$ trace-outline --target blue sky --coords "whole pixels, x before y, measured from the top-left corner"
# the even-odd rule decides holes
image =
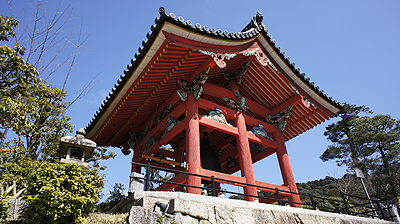
[[[74,104],[68,111],[76,130],[87,125],[131,59],[138,50],[154,22],[155,18],[159,16],[158,7],[165,6],[167,14],[171,12],[193,22],[230,32],[239,32],[259,10],[264,16],[264,23],[277,43],[305,74],[317,85],[336,100],[353,104],[369,106],[376,114],[389,114],[400,120],[399,92],[400,72],[400,1],[265,1],[209,1],[106,1],[72,0],[61,3],[63,9],[69,4],[72,9],[72,19],[65,28],[64,32],[72,31],[75,35],[79,33],[80,26],[82,22],[82,35],[88,38],[78,54],[67,87],[69,94],[77,91],[87,82],[94,78],[99,83],[85,97]],[[323,135],[326,125],[338,120],[333,119],[286,143],[294,172],[296,182],[305,182],[330,176],[339,177],[345,172],[345,168],[338,168],[334,162],[322,162],[319,158],[329,143]],[[105,193],[109,191],[115,182],[124,183],[128,188],[131,156],[124,156],[119,149],[113,149],[118,155],[115,159],[102,163],[108,166],[106,188]],[[278,184],[283,184],[275,155],[254,165],[257,180]],[[24,10],[29,13],[35,1],[15,0],[11,2],[13,14],[24,24]],[[48,81],[56,86],[61,87],[66,70],[61,70]],[[0,2],[0,14],[10,15],[9,4],[4,0]],[[46,6],[49,13],[54,12],[57,1],[50,1]]]

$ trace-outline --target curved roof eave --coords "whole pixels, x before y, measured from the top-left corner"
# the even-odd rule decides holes
[[[131,59],[131,64],[127,65],[127,68],[118,80],[114,87],[89,123],[85,128],[88,138],[90,138],[99,128],[112,111],[117,105],[119,101],[153,57],[165,39],[165,37],[162,31],[168,32],[184,38],[214,45],[231,46],[241,45],[252,41],[257,37],[263,46],[283,70],[291,79],[311,97],[334,114],[343,106],[338,102],[330,97],[311,82],[309,78],[306,78],[304,73],[300,73],[300,69],[295,67],[294,63],[290,63],[290,58],[284,56],[284,52],[279,49],[275,46],[275,42],[271,40],[271,36],[262,21],[262,15],[258,12],[247,26],[241,32],[233,33],[224,32],[196,24],[195,25],[188,19],[185,24],[183,17],[176,18],[175,14],[171,13],[167,15],[164,8],[160,7],[159,12],[161,17],[154,20],[156,24],[151,26],[151,33],[147,33],[148,40],[142,42],[142,47],[139,47],[134,59]]]

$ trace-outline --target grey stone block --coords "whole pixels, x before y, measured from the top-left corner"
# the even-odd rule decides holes
[[[232,213],[233,215],[233,223],[242,224],[242,223],[249,224],[255,224],[254,220],[251,214],[252,214],[252,210],[248,208],[234,208]]]
[[[130,178],[129,188],[128,192],[131,193],[140,191],[144,191],[144,179],[138,179],[144,177],[144,175],[136,172],[132,172]]]
[[[221,205],[216,205],[215,208],[215,215],[216,223],[219,224],[233,224],[233,208]]]
[[[199,224],[199,220],[188,215],[185,215],[179,212],[178,211],[175,215],[174,220],[177,224]]]
[[[252,217],[255,223],[274,223],[274,216],[273,216],[271,211],[269,210],[252,210]]]
[[[275,223],[279,224],[288,223],[297,223],[295,218],[293,214],[294,213],[289,213],[281,211],[271,211],[272,215],[274,219]]]
[[[157,223],[157,219],[158,217],[157,213],[154,213],[152,212],[148,209],[141,207],[137,206],[133,206],[130,211],[129,220],[129,224],[134,224],[153,223]]]
[[[202,219],[208,220],[208,210],[207,205],[206,203],[202,203],[198,201],[181,199],[182,198],[178,198],[171,200],[170,209],[170,213],[174,213],[177,212],[194,217]]]
[[[172,216],[169,217],[162,213],[158,212],[154,212],[150,209],[148,209],[138,206],[133,206],[130,211],[129,220],[129,224],[141,224],[160,223],[161,220],[161,223],[169,224],[174,221],[174,217]]]

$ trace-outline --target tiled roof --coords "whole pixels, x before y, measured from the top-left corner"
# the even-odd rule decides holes
[[[159,8],[160,17],[155,19],[155,24],[151,26],[151,32],[147,34],[147,41],[142,41],[142,46],[138,48],[138,52],[134,55],[135,59],[131,59],[131,64],[127,65],[127,68],[120,77],[112,90],[101,105],[85,129],[86,133],[89,133],[109,106],[116,98],[135,70],[143,60],[162,29],[166,21],[181,28],[183,28],[193,33],[199,34],[206,37],[215,38],[222,40],[248,40],[255,37],[261,33],[275,52],[291,71],[292,73],[315,93],[328,102],[336,111],[330,110],[334,113],[338,111],[342,106],[341,104],[328,95],[311,81],[309,77],[306,77],[304,73],[300,73],[300,68],[296,67],[289,57],[285,57],[285,53],[281,48],[276,46],[276,42],[269,33],[262,21],[263,21],[263,15],[259,12],[255,15],[247,26],[240,32],[234,33],[220,30],[216,30],[205,25],[203,26],[197,23],[195,24],[189,20],[184,20],[181,16],[177,17],[174,13],[166,14],[163,6]]]

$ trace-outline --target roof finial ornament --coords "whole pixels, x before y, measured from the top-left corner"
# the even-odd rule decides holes
[[[257,11],[256,20],[258,22],[262,22],[263,18],[263,16],[261,12],[259,11]]]
[[[260,30],[264,29],[265,27],[262,22],[263,20],[263,16],[261,12],[259,11],[257,11],[257,13],[252,19],[250,22],[241,32],[245,32],[251,30],[252,28]]]
[[[263,16],[261,12],[259,11],[257,11],[257,15],[253,17],[253,21],[258,28],[262,29],[264,27],[262,22],[263,20]]]
[[[165,8],[163,6],[159,7],[159,10],[158,10],[161,15],[165,14]]]

